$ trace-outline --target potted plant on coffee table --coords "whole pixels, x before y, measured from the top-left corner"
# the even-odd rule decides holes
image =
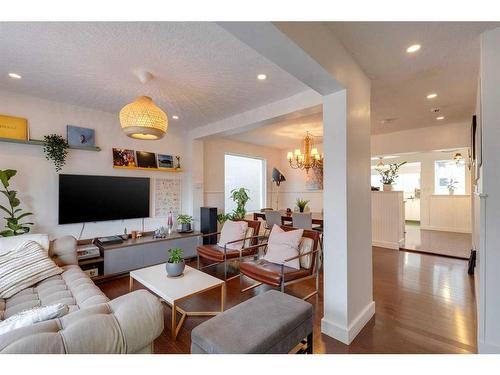
[[[166,272],[169,277],[177,277],[183,274],[185,267],[185,262],[183,258],[183,250],[179,248],[172,248],[168,250],[169,258],[166,264]]]
[[[185,214],[181,214],[177,217],[177,221],[181,226],[181,232],[191,232],[192,230],[192,216],[190,216]]]

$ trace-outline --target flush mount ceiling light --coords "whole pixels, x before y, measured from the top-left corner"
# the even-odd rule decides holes
[[[174,116],[173,114],[172,119],[177,120],[179,119],[179,116],[175,115]]]
[[[123,107],[119,114],[120,122],[122,129],[126,135],[132,138],[147,140],[156,140],[162,138],[165,134],[168,127],[168,119],[167,114],[158,107],[149,96],[140,96],[133,102]],[[142,83],[146,83],[153,78],[152,74],[148,72],[138,72],[137,76]]]
[[[265,74],[258,74],[257,76],[258,80],[265,80],[267,79],[267,75]]]
[[[406,49],[407,54],[408,53],[414,53],[420,50],[421,49],[421,45],[419,44],[415,44],[410,46]]]
[[[446,118],[443,116],[439,116],[435,118],[437,119],[435,120],[442,120]]]
[[[429,93],[426,97],[428,98],[426,99],[432,99],[437,97],[437,94],[436,93],[432,93],[430,95]]]
[[[8,73],[8,76],[13,79],[20,79],[23,77],[19,74],[15,73],[11,72],[12,73]]]

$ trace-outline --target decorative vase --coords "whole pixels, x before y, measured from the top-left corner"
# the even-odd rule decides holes
[[[166,265],[166,271],[168,276],[171,277],[175,277],[180,276],[184,272],[185,266],[185,262],[183,259],[181,262],[177,263],[173,263],[167,262]]]
[[[383,187],[383,191],[393,191],[393,185],[391,184],[384,184]]]
[[[184,223],[186,224],[181,224],[181,231],[183,232],[187,232],[191,231],[191,223]]]
[[[303,213],[304,211],[304,207],[299,207],[299,212]]]
[[[454,189],[449,189],[449,195],[454,195]]]

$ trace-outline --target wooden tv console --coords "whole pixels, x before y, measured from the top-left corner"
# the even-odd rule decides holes
[[[196,256],[196,247],[201,241],[201,232],[195,231],[191,233],[182,233],[174,232],[166,238],[153,238],[153,232],[147,232],[141,237],[134,239],[130,238],[122,243],[103,246],[98,245],[100,249],[101,257],[82,260],[78,263],[84,269],[88,269],[93,267],[99,269],[99,275],[92,278],[96,280],[104,278],[117,276],[133,270],[157,264],[164,263],[168,260],[168,249],[173,248],[181,248],[184,252],[184,258],[190,258]],[[90,243],[93,240],[82,240],[77,243],[81,245]]]

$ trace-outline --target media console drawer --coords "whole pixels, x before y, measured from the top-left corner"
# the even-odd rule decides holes
[[[131,243],[127,241],[120,245],[114,245],[107,247],[103,247],[104,253],[104,275],[108,275],[125,272],[136,269],[148,266],[166,262],[169,256],[168,249],[173,248],[179,248],[183,249],[185,258],[189,258],[196,255],[196,247],[199,243],[201,237],[197,235],[191,235],[189,236],[178,236],[174,238],[151,240],[145,239],[140,243]]]

